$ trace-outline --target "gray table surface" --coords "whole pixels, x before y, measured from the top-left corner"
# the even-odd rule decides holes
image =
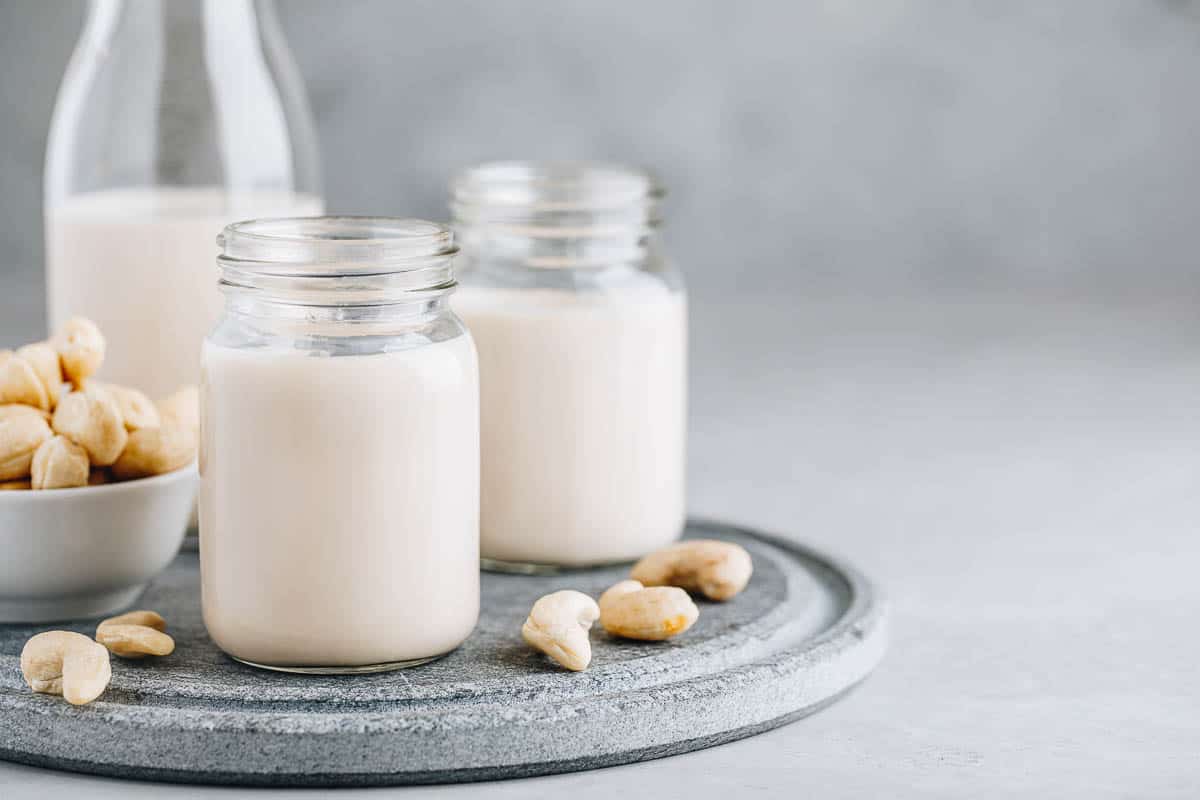
[[[847,699],[809,719],[751,739],[679,757],[592,772],[489,784],[366,791],[385,797],[563,798],[857,797],[1195,797],[1200,790],[1200,685],[1197,681],[1200,544],[1196,529],[1200,510],[1197,402],[1200,391],[1200,329],[1195,292],[1081,297],[1067,293],[898,296],[881,292],[878,297],[728,297],[697,301],[694,306],[690,471],[692,511],[793,535],[850,558],[882,583],[892,599],[892,649],[876,674]],[[0,797],[176,798],[250,791],[138,784],[0,764]],[[37,333],[41,318],[33,287],[0,286],[0,347]]]

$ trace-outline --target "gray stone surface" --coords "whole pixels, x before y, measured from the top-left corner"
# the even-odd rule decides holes
[[[303,786],[452,782],[504,778],[587,769],[675,754],[741,738],[804,716],[830,703],[865,677],[882,655],[885,637],[884,609],[876,592],[856,571],[799,546],[758,537],[718,523],[692,523],[688,534],[739,541],[751,550],[757,570],[747,590],[729,603],[703,603],[700,621],[683,637],[664,643],[629,642],[596,632],[592,667],[580,675],[563,671],[520,641],[519,627],[534,599],[558,588],[577,588],[595,596],[628,574],[622,566],[551,576],[484,575],[481,624],[465,644],[446,658],[411,670],[368,676],[302,676],[253,670],[226,657],[207,638],[200,615],[197,556],[184,552],[136,605],[156,609],[168,619],[178,648],[169,659],[115,660],[113,681],[102,699],[82,709],[27,690],[19,674],[18,655],[26,638],[47,626],[0,625],[0,757],[38,765],[126,777],[192,782]],[[61,627],[92,633],[94,619]]]

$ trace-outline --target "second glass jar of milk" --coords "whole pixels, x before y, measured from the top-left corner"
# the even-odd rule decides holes
[[[678,538],[685,521],[686,354],[686,300],[680,278],[662,254],[657,235],[662,189],[649,174],[625,167],[574,163],[499,163],[480,166],[457,177],[452,187],[453,215],[462,250],[458,266],[461,286],[452,303],[472,331],[479,352],[482,406],[481,554],[486,567],[522,571],[633,560]]]
[[[200,521],[202,600],[205,623],[215,643],[235,658],[256,666],[307,672],[375,671],[420,663],[454,649],[470,634],[479,612],[479,402],[476,352],[471,337],[446,303],[452,289],[451,262],[456,252],[448,228],[425,221],[332,217],[264,220],[232,224],[221,234],[219,263],[226,310],[203,346]]]

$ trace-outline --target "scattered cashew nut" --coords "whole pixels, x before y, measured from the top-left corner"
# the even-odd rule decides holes
[[[105,339],[95,324],[91,320],[81,317],[75,317],[65,323],[53,340],[56,349],[59,355],[63,373],[77,388],[83,385],[83,381],[97,371],[103,361],[106,347]]]
[[[0,421],[0,481],[20,480],[30,476],[31,466],[34,455],[39,446],[53,435],[46,421],[35,415],[16,415]]]
[[[185,385],[169,396],[159,401],[158,408],[163,425],[173,423],[195,430],[199,430],[199,395],[198,388],[194,385]]]
[[[120,456],[126,445],[128,437],[118,404],[107,388],[100,385],[85,385],[82,390],[73,391],[62,397],[52,419],[54,431],[65,436],[83,447],[88,453],[91,463],[98,466],[109,466]]]
[[[47,390],[32,364],[21,356],[8,351],[0,351],[0,403],[9,404],[13,403],[30,405],[42,409],[49,409],[51,405]]]
[[[152,610],[135,610],[102,621],[98,626],[95,639],[115,655],[125,658],[136,659],[147,655],[162,656],[171,654],[174,650],[175,644],[173,639],[165,633],[166,623],[162,616]]]
[[[48,408],[52,409],[56,404],[63,390],[64,383],[59,356],[51,341],[47,340],[23,346],[16,350],[16,356],[20,357],[29,363],[45,388],[49,402]]]
[[[174,640],[167,634],[149,627],[140,625],[105,624],[97,629],[96,640],[115,655],[131,659],[142,658],[147,655],[164,656],[171,654],[175,647]]]
[[[135,625],[148,627],[161,632],[166,630],[167,626],[165,619],[159,614],[152,610],[141,609],[127,612],[101,621],[98,626],[97,632],[106,625]]]
[[[42,442],[34,454],[31,463],[31,488],[39,490],[87,486],[89,474],[89,460],[87,452],[81,447],[60,434]]]
[[[572,590],[562,590],[543,596],[536,601],[522,627],[522,635],[526,642],[547,655],[564,667],[573,671],[582,671],[590,664],[591,650],[588,632],[601,613],[595,601],[586,594]]]
[[[27,683],[34,692],[61,695],[72,705],[81,705],[93,701],[105,690],[111,678],[111,668],[108,649],[88,637],[74,632],[57,630],[40,633],[27,640],[21,654],[20,663],[22,673]]]
[[[668,639],[685,631],[696,622],[699,612],[687,592],[677,587],[645,587],[636,580],[626,580],[613,585],[599,599],[600,623],[610,634],[626,638],[654,641]]]
[[[721,601],[731,598],[743,590],[751,577],[753,566],[749,553],[740,545],[717,540],[690,540],[677,543],[652,553],[637,562],[631,572],[631,578],[647,586],[675,586],[691,591],[698,591],[709,599]]]
[[[196,435],[191,429],[172,424],[157,428],[142,428],[130,434],[126,446],[120,456],[112,465],[112,474],[119,480],[147,477],[173,471],[188,465],[195,458],[197,446]]]

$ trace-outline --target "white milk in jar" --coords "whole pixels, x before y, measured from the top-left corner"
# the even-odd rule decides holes
[[[483,392],[481,445],[485,458],[481,499],[481,548],[487,558],[508,562],[580,565],[634,558],[677,538],[684,521],[684,478],[686,354],[686,305],[682,294],[655,286],[605,293],[584,293],[463,287],[452,302],[478,343]]]
[[[226,311],[203,348],[200,535],[203,617],[215,644],[240,661],[278,669],[326,672],[372,671],[412,665],[451,651],[470,634],[479,613],[479,402],[476,352],[471,338],[447,305],[453,247],[446,228],[417,220],[319,218],[303,220],[266,220],[230,226],[223,235],[222,277]]]
[[[678,277],[657,252],[654,235],[660,191],[644,173],[619,167],[571,164],[494,164],[477,168],[460,177],[454,185],[454,213],[463,248],[461,286],[452,303],[472,332],[479,352],[482,406],[481,552],[485,566],[501,569],[577,566],[635,559],[678,538],[685,522],[685,474],[687,325],[686,300]]]

